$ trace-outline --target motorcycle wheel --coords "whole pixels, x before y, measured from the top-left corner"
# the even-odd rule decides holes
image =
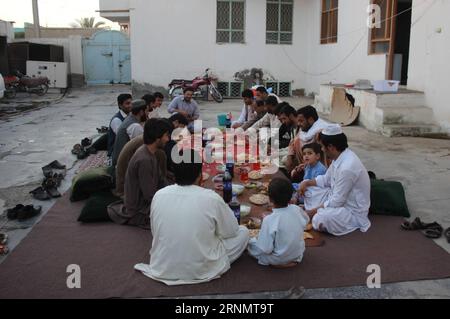
[[[42,96],[46,94],[48,92],[49,86],[46,84],[42,84],[35,90],[37,91],[35,91],[38,96]]]
[[[171,99],[173,99],[181,95],[183,95],[183,88],[181,87],[176,87],[172,89],[171,89],[169,94],[170,94]]]
[[[210,85],[209,87],[210,93],[213,99],[218,103],[222,103],[223,101],[223,97],[216,87],[214,85]]]

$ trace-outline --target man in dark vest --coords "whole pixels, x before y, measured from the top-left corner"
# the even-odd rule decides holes
[[[147,119],[147,106],[144,100],[136,100],[132,102],[131,113],[123,122],[120,126],[117,133],[111,159],[112,159],[112,166],[115,167],[117,163],[120,153],[125,145],[132,139],[144,133],[143,125]]]
[[[125,119],[131,111],[132,101],[132,96],[129,94],[120,94],[117,99],[119,110],[113,117],[110,122],[108,133],[108,157],[112,157],[113,149],[117,133],[120,126]]]

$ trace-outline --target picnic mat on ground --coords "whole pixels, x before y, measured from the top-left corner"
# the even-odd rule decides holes
[[[98,151],[97,154],[93,154],[86,158],[80,166],[77,172],[78,173],[80,173],[88,170],[94,168],[102,167],[106,165],[107,165],[107,152],[105,151]]]
[[[296,268],[280,270],[260,266],[247,255],[242,256],[222,278],[208,283],[197,285],[169,287],[148,278],[133,269],[135,263],[148,262],[151,236],[150,232],[136,228],[107,223],[82,225],[76,221],[84,202],[70,203],[67,193],[55,205],[43,219],[0,266],[0,299],[9,298],[93,298],[178,296],[287,290],[296,284],[309,288],[317,288],[365,285],[368,275],[366,271],[368,265],[377,264],[381,266],[382,283],[430,279],[450,278],[450,255],[419,232],[402,231],[399,226],[403,218],[398,217],[372,216],[373,227],[365,234],[358,232],[339,238],[324,235],[326,243],[323,247],[307,249],[302,263]],[[81,268],[81,289],[68,289],[66,283],[68,276],[67,265],[78,264]]]

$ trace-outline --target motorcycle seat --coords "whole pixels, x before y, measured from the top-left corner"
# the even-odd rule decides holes
[[[187,85],[193,84],[193,81],[191,80],[175,79],[173,80],[172,80],[170,84],[169,85],[169,86],[180,85],[184,84]]]

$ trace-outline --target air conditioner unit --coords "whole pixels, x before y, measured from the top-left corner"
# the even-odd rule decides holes
[[[49,87],[52,88],[68,88],[68,64],[61,62],[55,62],[33,61],[27,61],[27,75],[32,76],[45,76],[50,80]]]

